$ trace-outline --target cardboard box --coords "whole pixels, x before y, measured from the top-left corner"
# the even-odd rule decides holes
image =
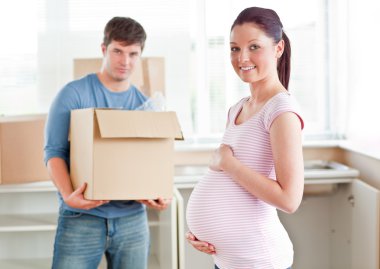
[[[46,115],[32,115],[28,116],[12,116],[0,117],[0,184],[24,183],[38,181],[45,181],[50,180],[48,173],[43,160],[44,134],[44,128],[46,119]]]
[[[174,170],[174,139],[184,139],[177,119],[175,112],[162,112],[132,111],[108,109],[80,109],[71,111],[70,142],[71,146],[70,155],[70,170],[73,187],[78,188],[83,182],[87,182],[87,187],[84,195],[86,199],[126,200],[166,198],[172,197]]]
[[[134,71],[131,75],[130,79],[132,84],[136,86],[140,90],[147,96],[152,96],[154,92],[161,92],[165,97],[165,63],[163,57],[142,57],[138,64],[136,66]],[[103,58],[79,58],[74,60],[74,79],[77,79],[90,73],[95,73],[100,71],[102,64]]]

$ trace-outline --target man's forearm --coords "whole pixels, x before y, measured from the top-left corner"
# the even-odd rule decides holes
[[[73,192],[73,188],[72,186],[68,169],[66,162],[62,159],[58,157],[54,157],[50,159],[49,159],[47,163],[47,165],[48,171],[53,181],[53,182],[61,194],[64,200]]]

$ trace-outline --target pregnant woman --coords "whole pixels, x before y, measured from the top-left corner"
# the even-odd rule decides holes
[[[277,209],[290,213],[296,212],[302,199],[304,180],[303,171],[302,138],[303,121],[300,115],[297,103],[288,90],[290,71],[290,43],[282,28],[282,23],[274,10],[252,7],[244,10],[240,13],[231,27],[230,40],[231,63],[239,78],[249,85],[250,95],[239,101],[229,109],[226,129],[220,146],[212,156],[208,171],[196,186],[190,197],[187,209],[187,220],[189,231],[186,236],[190,244],[198,250],[213,255],[215,268],[224,269],[283,269],[290,268],[293,262],[293,247],[286,231],[278,218]]]

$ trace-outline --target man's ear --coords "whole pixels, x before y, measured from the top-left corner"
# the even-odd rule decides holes
[[[105,56],[107,48],[103,42],[101,45],[101,48],[103,56]]]

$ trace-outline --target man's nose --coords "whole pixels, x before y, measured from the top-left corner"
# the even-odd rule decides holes
[[[126,66],[130,64],[131,60],[131,57],[128,55],[123,55],[121,58],[121,63]]]

